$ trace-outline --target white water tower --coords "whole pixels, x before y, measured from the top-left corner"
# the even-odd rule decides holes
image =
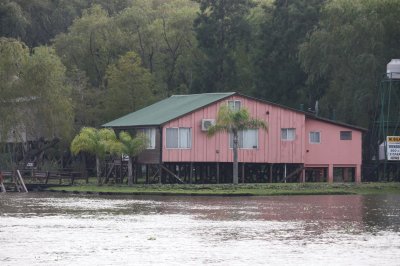
[[[390,79],[400,79],[400,59],[392,59],[387,65],[387,77]]]

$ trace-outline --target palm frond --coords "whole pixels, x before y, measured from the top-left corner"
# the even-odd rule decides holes
[[[267,130],[267,124],[265,121],[251,117],[249,112],[245,107],[237,111],[232,110],[226,105],[222,105],[219,110],[217,115],[216,124],[212,126],[208,129],[207,134],[209,137],[214,135],[218,132],[223,132],[221,131],[230,132],[242,130],[261,128]]]

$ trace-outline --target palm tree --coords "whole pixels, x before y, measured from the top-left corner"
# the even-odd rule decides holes
[[[262,128],[266,130],[267,126],[266,122],[255,118],[250,117],[250,113],[246,108],[242,108],[236,111],[231,109],[228,105],[222,105],[219,110],[217,116],[216,124],[209,128],[207,134],[209,137],[214,135],[218,132],[227,132],[233,134],[233,183],[238,185],[238,133],[243,130],[252,129]]]
[[[140,134],[135,137],[133,137],[128,133],[123,131],[119,133],[119,138],[121,145],[122,143],[121,149],[120,151],[124,154],[128,155],[129,156],[128,165],[128,185],[131,186],[133,185],[133,158],[135,157],[145,149],[147,145],[148,141],[147,137],[143,134]]]
[[[119,146],[117,138],[115,134],[114,130],[108,128],[98,129],[90,127],[83,127],[79,133],[73,140],[70,148],[72,153],[76,156],[79,152],[83,151],[87,152],[96,156],[96,173],[99,185],[103,184],[100,172],[100,160],[104,158],[107,152],[117,150]]]

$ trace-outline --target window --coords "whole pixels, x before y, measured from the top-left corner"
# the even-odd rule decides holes
[[[146,148],[149,149],[155,149],[156,129],[154,128],[142,128],[144,129],[139,129],[139,131],[138,132],[143,134],[147,137],[148,143]]]
[[[281,139],[287,141],[291,141],[295,140],[295,128],[282,128],[281,131]]]
[[[229,101],[228,102],[228,106],[232,111],[236,111],[240,110],[241,106],[241,101],[237,100],[231,100]]]
[[[321,140],[320,139],[320,132],[313,132],[313,131],[309,133],[309,142],[312,144],[320,144]]]
[[[254,149],[258,148],[258,129],[247,129],[249,130],[239,131],[238,134],[238,148],[250,149]],[[233,133],[229,133],[229,142],[230,148],[233,148]]]
[[[191,128],[167,128],[166,131],[166,147],[169,148],[178,148],[187,149],[191,148]]]
[[[352,140],[352,131],[340,131],[340,140]]]

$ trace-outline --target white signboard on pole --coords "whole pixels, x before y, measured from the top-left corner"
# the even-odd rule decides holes
[[[400,136],[387,136],[387,160],[391,160],[400,161]]]

